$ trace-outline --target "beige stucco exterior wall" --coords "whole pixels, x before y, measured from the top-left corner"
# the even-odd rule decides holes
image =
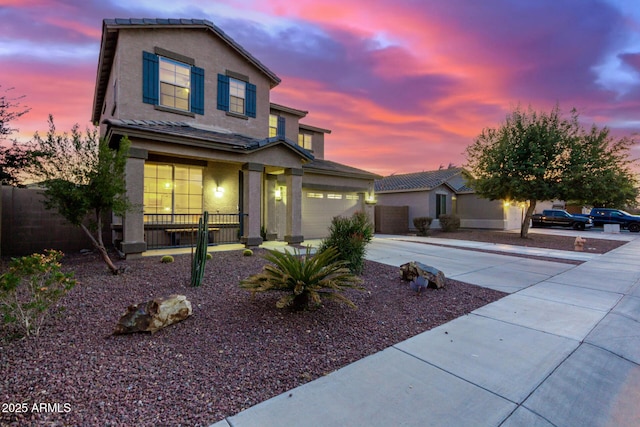
[[[216,162],[209,162],[207,166],[204,170],[203,195],[203,208],[211,214],[227,214],[238,213],[240,188],[239,190],[239,174],[241,170],[241,165],[228,163]],[[216,189],[219,187],[224,191],[220,194],[216,194]]]
[[[418,192],[381,193],[376,194],[378,205],[387,206],[409,206],[408,221],[407,226],[409,230],[415,230],[413,223],[413,218],[418,217],[424,217],[429,216],[433,217],[429,212],[430,205],[429,204],[429,198],[426,192],[422,191]]]
[[[461,227],[468,228],[474,228],[497,229],[502,230],[508,227],[507,215],[502,200],[492,201],[480,198],[474,194],[462,194],[457,196],[457,205],[458,215],[461,220]]]
[[[440,228],[439,222],[435,216],[436,194],[447,194],[447,213],[454,213],[461,218],[461,228],[510,229],[519,228],[520,209],[512,206],[507,212],[502,201],[491,201],[479,198],[474,194],[464,194],[456,195],[448,186],[442,185],[428,192],[423,191],[388,193],[377,193],[378,204],[384,206],[409,206],[409,213],[408,226],[410,230],[415,230],[412,218],[426,216],[433,218],[432,228]],[[454,208],[453,197],[456,197],[455,204],[455,213]]]
[[[324,133],[318,132],[312,132],[312,153],[316,159],[324,159],[324,143],[325,137]],[[309,131],[304,131],[307,132]]]
[[[270,79],[211,32],[200,29],[177,29],[145,28],[143,29],[120,29],[119,39],[112,73],[105,97],[106,106],[102,119],[112,118],[177,121],[184,121],[231,130],[238,133],[258,138],[265,138],[268,134],[269,101]],[[142,103],[142,51],[154,52],[156,46],[194,59],[196,66],[205,69],[205,114],[192,117],[183,114],[158,110],[152,105]],[[249,82],[256,85],[257,93],[256,118],[237,118],[217,109],[217,74],[225,74],[227,70],[242,74],[249,77]],[[116,78],[118,101],[114,112],[113,98],[114,82]]]

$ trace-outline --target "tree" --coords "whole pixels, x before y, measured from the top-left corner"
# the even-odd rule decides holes
[[[569,118],[563,118],[558,105],[548,113],[540,113],[533,110],[523,111],[518,108],[509,115],[499,128],[486,128],[467,149],[467,166],[469,183],[480,197],[529,203],[521,226],[521,237],[527,238],[530,220],[538,200],[551,200],[555,199],[602,202],[610,195],[615,195],[616,201],[626,200],[636,195],[633,176],[629,168],[628,151],[633,141],[628,139],[612,141],[606,128],[601,130],[594,125],[588,133],[579,125],[579,116],[576,110],[572,110]]]
[[[125,174],[126,161],[130,144],[128,138],[122,138],[117,149],[111,149],[106,141],[98,138],[97,129],[87,129],[85,137],[80,133],[78,125],[73,126],[70,134],[57,134],[52,115],[49,115],[49,131],[44,139],[35,133],[32,150],[41,153],[39,160],[32,169],[33,175],[39,178],[44,186],[45,205],[46,209],[54,209],[69,222],[82,228],[94,245],[113,274],[118,274],[119,270],[110,259],[102,238],[103,217],[110,212],[122,216],[129,208],[129,203],[126,197]]]
[[[18,173],[31,163],[33,159],[30,152],[22,147],[18,142],[13,141],[10,147],[0,145],[0,184],[19,185]],[[18,130],[9,124],[30,111],[30,108],[21,106],[19,100],[24,97],[11,97],[6,94],[12,89],[7,89],[4,94],[0,95],[0,144],[5,141],[10,135]]]
[[[570,165],[565,182],[565,199],[580,204],[594,206],[619,208],[637,204],[638,192],[638,181],[631,168],[635,160],[631,160],[629,154],[631,147],[635,143],[634,139],[626,137],[618,139],[611,138],[610,131],[606,127],[601,129],[594,124],[588,132],[584,130],[571,154]]]

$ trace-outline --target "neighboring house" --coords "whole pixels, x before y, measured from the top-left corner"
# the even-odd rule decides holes
[[[498,229],[502,230],[519,228],[523,217],[522,206],[512,206],[502,201],[491,201],[477,197],[472,188],[467,187],[462,168],[454,167],[445,169],[405,174],[392,175],[375,181],[375,190],[378,206],[408,206],[408,228],[414,231],[413,218],[418,217],[433,217],[432,228],[440,228],[438,217],[443,214],[456,214],[461,220],[461,227],[470,228]]]
[[[205,20],[117,19],[103,21],[102,38],[93,107],[93,121],[101,124],[101,133],[114,148],[124,135],[132,142],[127,167],[127,194],[132,204],[139,208],[114,221],[114,239],[126,255],[134,255],[155,247],[184,245],[193,235],[193,227],[204,210],[210,213],[210,243],[243,241],[248,246],[260,245],[264,237],[300,244],[305,238],[323,238],[333,217],[363,210],[373,217],[373,208],[365,201],[373,199],[375,174],[324,159],[324,137],[330,130],[298,123],[308,112],[270,102],[270,90],[281,82],[275,74],[211,22]]]

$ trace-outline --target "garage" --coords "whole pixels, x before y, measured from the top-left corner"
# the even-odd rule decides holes
[[[351,192],[326,191],[311,189],[303,189],[301,208],[302,208],[302,231],[305,238],[323,238],[327,236],[329,227],[331,223],[332,218],[336,216],[351,216],[355,211],[362,210],[363,194]]]

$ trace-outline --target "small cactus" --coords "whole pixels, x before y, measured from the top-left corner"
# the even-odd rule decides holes
[[[243,251],[243,255],[246,256],[251,256],[253,255],[253,251],[250,249],[246,249]]]
[[[206,260],[210,260],[212,259],[212,255],[209,253],[207,253],[206,256]]]
[[[161,257],[161,263],[172,263],[174,262],[174,258],[172,256],[168,255]]]

